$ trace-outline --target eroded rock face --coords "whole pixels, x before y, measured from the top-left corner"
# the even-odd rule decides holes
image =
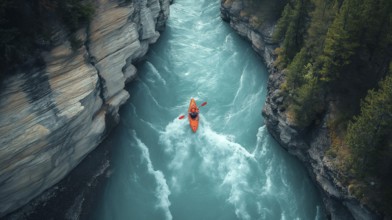
[[[359,203],[356,199],[349,195],[347,187],[340,182],[336,172],[327,157],[324,157],[326,151],[331,144],[326,123],[328,115],[311,131],[303,131],[294,125],[287,116],[283,104],[284,97],[280,94],[280,86],[284,81],[284,73],[273,68],[274,56],[273,51],[277,47],[272,40],[272,35],[274,28],[274,24],[264,24],[259,27],[253,26],[250,17],[241,15],[243,0],[221,0],[221,16],[223,20],[230,22],[231,27],[238,32],[238,34],[249,40],[257,53],[262,56],[269,70],[268,93],[265,105],[262,112],[268,129],[271,135],[290,153],[294,155],[302,161],[308,170],[311,177],[320,191],[329,218],[334,219],[378,219],[378,216]]]
[[[264,58],[264,61],[268,68],[272,68],[273,58],[273,52],[276,46],[272,39],[272,34],[275,27],[273,23],[269,22],[265,22],[261,25],[254,24],[251,22],[252,18],[248,15],[241,16],[241,12],[244,6],[243,1],[241,0],[221,0],[221,18],[225,21],[229,22],[231,27],[241,36],[250,41],[254,50],[261,56]]]
[[[34,68],[16,73],[4,80],[0,89],[0,217],[22,206],[60,180],[100,143],[110,130],[119,120],[118,109],[129,97],[128,92],[124,90],[124,85],[135,77],[136,69],[132,64],[146,54],[150,43],[155,43],[159,36],[158,30],[163,30],[165,22],[169,14],[169,0],[146,0],[119,6],[118,1],[98,0],[96,14],[89,26],[88,32],[86,29],[78,30],[77,37],[84,45],[76,51],[71,49],[70,42],[66,41],[49,51],[42,54],[44,65],[38,65]]]

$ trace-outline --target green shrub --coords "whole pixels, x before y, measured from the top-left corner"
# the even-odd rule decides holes
[[[0,76],[6,71],[17,65],[22,65],[28,58],[35,58],[34,54],[38,54],[40,50],[50,48],[51,40],[51,26],[55,20],[60,20],[64,23],[71,34],[91,20],[94,13],[94,6],[90,0],[42,0],[38,1],[22,0],[0,0]],[[79,48],[82,44],[75,39],[71,40],[72,48]]]
[[[74,31],[79,28],[82,24],[90,21],[95,11],[95,9],[92,3],[88,1],[72,0],[68,0],[64,1],[58,0],[58,8],[62,18],[65,23],[71,31]]]

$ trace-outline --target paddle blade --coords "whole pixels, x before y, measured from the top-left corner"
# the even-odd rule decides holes
[[[203,106],[204,106],[208,103],[206,102],[205,102],[200,105]]]
[[[181,119],[182,119],[186,116],[182,115],[178,118]]]

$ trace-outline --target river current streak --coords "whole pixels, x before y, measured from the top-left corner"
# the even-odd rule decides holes
[[[172,6],[166,29],[157,43],[151,47],[145,62],[138,67],[138,77],[127,87],[131,97],[121,110],[121,123],[109,138],[113,144],[112,173],[97,209],[92,218],[105,220],[142,219],[209,219],[213,220],[250,219],[323,219],[322,203],[303,166],[279,146],[268,133],[261,115],[261,110],[265,100],[268,74],[260,57],[256,55],[249,44],[238,36],[220,17],[219,7],[220,1],[203,0],[199,1],[187,0],[176,0]],[[207,100],[207,105],[200,108],[200,123],[198,131],[194,134],[190,129],[187,119],[179,120],[178,116],[186,114],[190,98],[194,98],[199,105]]]

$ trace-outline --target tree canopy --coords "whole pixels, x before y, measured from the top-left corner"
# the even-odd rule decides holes
[[[328,122],[332,139],[340,137],[341,141],[331,140],[334,145],[330,150],[337,149],[333,154],[338,159],[346,160],[343,166],[338,166],[347,178],[345,181],[357,183],[362,192],[355,195],[364,195],[367,204],[373,207],[381,207],[386,212],[392,209],[392,199],[392,192],[389,188],[392,183],[392,63],[392,1],[388,0],[291,0],[285,7],[275,29],[274,38],[280,44],[276,50],[277,58],[275,64],[285,75],[285,82],[282,86],[287,113],[299,127],[309,130],[328,113],[330,118],[338,118],[332,113],[343,116],[339,123]],[[379,181],[376,188],[372,188],[368,183],[375,180]]]

